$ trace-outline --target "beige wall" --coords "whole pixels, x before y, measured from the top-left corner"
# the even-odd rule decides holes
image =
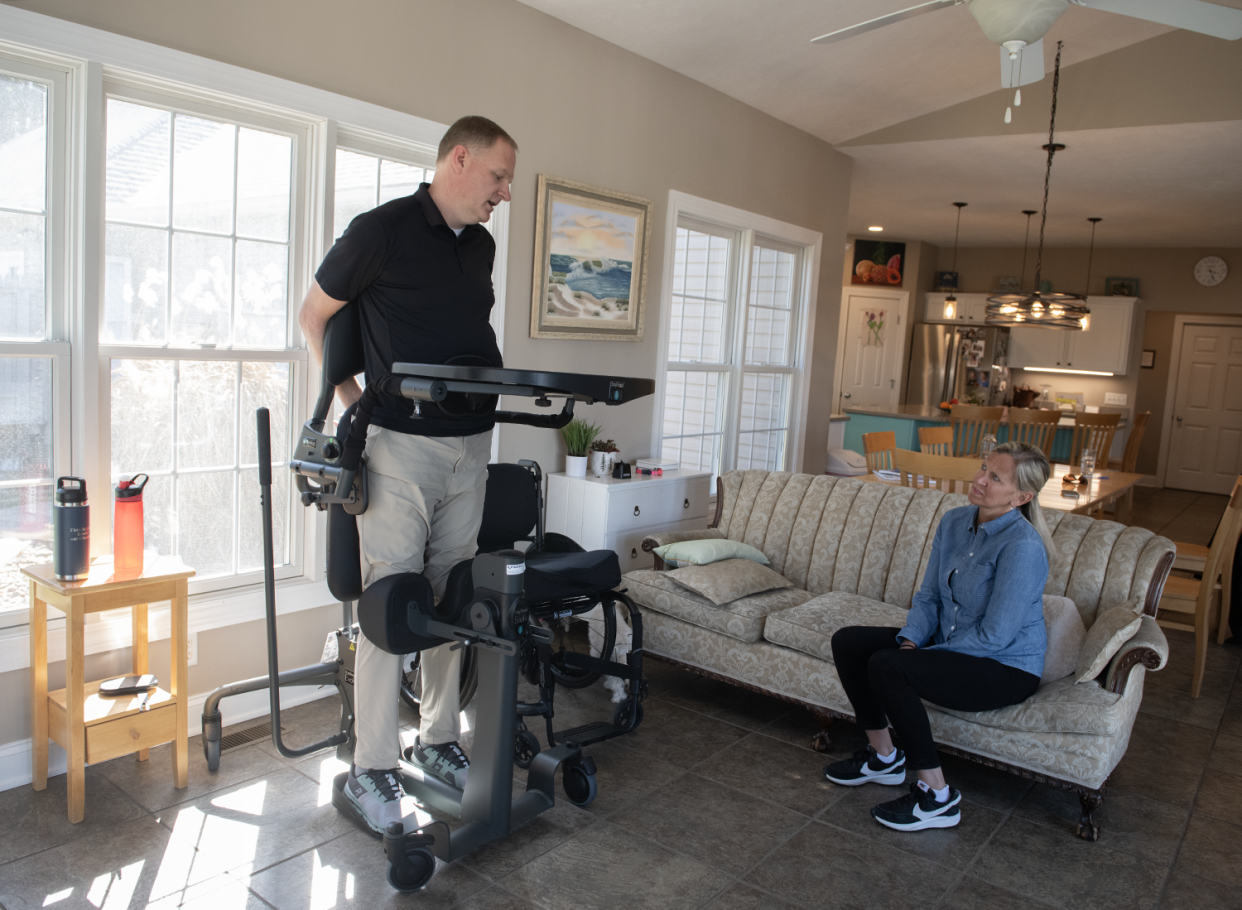
[[[684,192],[821,232],[828,258],[821,274],[810,377],[812,391],[832,387],[840,296],[832,261],[845,235],[851,161],[829,145],[698,83],[511,0],[362,0],[345,4],[314,0],[217,0],[208,4],[136,0],[103,4],[90,0],[28,0],[23,8],[289,79],[443,123],[472,112],[494,118],[510,132],[521,146],[511,208],[504,353],[508,365],[652,377],[657,372],[665,223],[669,190]],[[576,342],[529,339],[536,176],[542,172],[649,198],[655,202],[644,340],[639,343]],[[194,692],[265,671],[261,635],[243,645],[214,633],[199,639],[203,663],[190,674]],[[653,399],[617,408],[596,407],[580,411],[620,443],[625,456],[647,456],[652,446]],[[561,470],[562,447],[557,433],[506,426],[501,429],[501,459],[535,458],[549,471]],[[0,743],[26,737],[25,671],[1,675]],[[806,431],[804,470],[818,472],[825,468],[829,413],[813,409]],[[332,609],[314,619],[318,643],[339,620]],[[98,658],[101,672],[124,669],[124,655]],[[314,654],[286,658],[289,666],[318,656]]]
[[[1036,388],[1045,383],[1053,385],[1055,391],[1083,391],[1087,404],[1103,405],[1105,392],[1125,392],[1132,412],[1151,411],[1136,470],[1149,475],[1156,474],[1161,435],[1165,426],[1164,407],[1172,347],[1180,342],[1173,337],[1173,317],[1178,314],[1242,314],[1242,248],[1165,248],[1153,249],[1096,247],[1092,260],[1090,294],[1104,294],[1107,277],[1137,278],[1140,282],[1140,309],[1136,312],[1130,370],[1126,377],[1064,377],[1015,371],[1015,385],[1027,383]],[[1021,248],[966,248],[958,250],[957,265],[962,291],[984,292],[995,287],[999,277],[1020,274],[1022,259]],[[1087,247],[1044,249],[1042,278],[1052,282],[1054,291],[1082,293],[1087,275],[1088,251]],[[1193,277],[1194,264],[1207,255],[1221,256],[1233,270],[1222,284],[1210,288],[1200,285]],[[1155,350],[1155,369],[1140,369],[1138,357],[1142,349]],[[1028,255],[1026,285],[1033,283],[1035,250]],[[948,269],[953,250],[940,249],[940,268]]]

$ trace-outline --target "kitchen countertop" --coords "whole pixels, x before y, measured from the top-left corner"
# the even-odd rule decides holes
[[[910,405],[898,405],[894,407],[871,407],[857,406],[844,408],[845,413],[872,416],[946,423],[949,421],[949,415],[936,406]],[[1108,408],[1101,408],[1100,413],[1122,413],[1118,428],[1126,427],[1128,421],[1128,412],[1122,409]],[[1074,419],[1071,411],[1061,418],[1059,427],[1070,428],[1074,427]]]

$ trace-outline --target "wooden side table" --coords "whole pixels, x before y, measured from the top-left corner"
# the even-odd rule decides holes
[[[21,569],[30,579],[30,620],[33,789],[41,792],[47,785],[49,737],[68,752],[68,821],[78,823],[84,818],[84,764],[99,762],[137,751],[139,760],[146,760],[150,746],[172,741],[175,787],[184,789],[188,784],[187,651],[188,579],[196,573],[175,557],[158,557],[147,562],[141,576],[116,578],[111,560],[94,562],[87,580],[66,583],[55,578],[52,564]],[[138,697],[103,698],[98,695],[99,681],[84,680],[84,620],[87,613],[131,607],[133,624],[132,673],[148,672],[148,602],[171,601],[170,673],[169,688],[153,691],[147,711],[140,711]],[[63,611],[66,617],[66,688],[47,692],[47,606]]]

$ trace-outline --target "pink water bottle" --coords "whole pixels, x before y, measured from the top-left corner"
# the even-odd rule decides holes
[[[143,570],[144,528],[142,491],[149,479],[147,474],[139,474],[128,480],[121,480],[115,490],[115,509],[113,549],[114,555],[114,571],[117,575],[137,577]]]

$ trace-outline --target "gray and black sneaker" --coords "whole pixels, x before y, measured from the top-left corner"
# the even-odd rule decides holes
[[[938,802],[933,792],[918,780],[911,785],[910,793],[903,797],[872,807],[871,814],[876,821],[890,828],[903,831],[915,831],[930,828],[943,828],[955,826],[961,821],[960,805],[961,793],[950,787],[948,799],[944,802]]]
[[[423,744],[417,736],[414,744],[405,750],[405,757],[415,766],[460,790],[465,788],[469,770],[469,761],[456,741],[439,745]]]
[[[384,834],[391,822],[401,822],[405,824],[407,819],[417,816],[418,810],[415,801],[405,794],[396,769],[377,770],[371,769],[361,769],[352,765],[344,789],[345,796],[358,811],[369,827],[378,834]],[[416,822],[413,827],[407,826],[410,831],[419,826]]]
[[[829,781],[846,786],[856,786],[872,782],[890,785],[899,785],[905,782],[905,753],[898,749],[892,762],[885,763],[880,760],[876,751],[872,746],[868,745],[863,749],[858,750],[851,758],[833,763],[824,767],[824,775]]]

